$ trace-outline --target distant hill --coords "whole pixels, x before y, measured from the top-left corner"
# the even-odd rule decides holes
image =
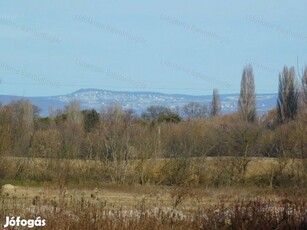
[[[5,95],[0,95],[0,100],[3,104],[7,104],[14,100],[27,99],[37,106],[41,109],[41,116],[47,116],[49,107],[57,109],[63,109],[71,100],[79,100],[83,109],[91,109],[93,108],[99,111],[100,107],[106,105],[111,105],[117,103],[126,109],[130,108],[135,110],[138,113],[142,113],[149,105],[160,105],[167,106],[172,108],[181,107],[189,102],[209,103],[212,97],[211,95],[197,96],[177,94],[166,94],[154,92],[135,92],[113,91],[97,89],[82,89],[75,92],[65,95],[46,97],[24,97]],[[277,94],[259,94],[257,97],[257,105],[259,114],[263,114],[276,106]],[[238,95],[221,95],[222,109],[222,113],[225,114],[233,112],[237,110]]]

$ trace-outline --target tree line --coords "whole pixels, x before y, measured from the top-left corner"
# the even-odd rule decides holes
[[[255,85],[253,69],[250,64],[243,68],[240,93],[237,112],[221,116],[221,103],[218,89],[213,90],[212,100],[210,104],[203,104],[196,102],[191,102],[182,107],[181,111],[162,106],[150,106],[139,116],[132,110],[124,110],[119,104],[101,107],[101,111],[89,110],[81,110],[78,101],[73,101],[62,110],[54,110],[50,109],[49,116],[45,118],[39,117],[39,109],[26,100],[15,101],[0,107],[0,155],[54,158],[74,158],[108,160],[146,159],[151,158],[188,157],[219,156],[263,156],[270,157],[289,156],[305,158],[307,151],[307,118],[306,114],[307,102],[307,66],[300,76],[300,82],[297,78],[294,67],[285,67],[279,75],[278,99],[276,103],[276,108],[261,116],[257,115]]]

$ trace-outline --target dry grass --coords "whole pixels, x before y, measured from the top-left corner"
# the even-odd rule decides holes
[[[91,160],[75,160],[32,158],[24,158],[6,157],[1,159],[0,166],[4,168],[2,174],[2,178],[8,180],[12,179],[42,182],[85,184],[88,186],[92,181],[94,185],[101,182],[103,183],[148,184],[191,184],[195,185],[200,184],[207,186],[226,185],[237,185],[243,182],[250,181],[252,184],[255,177],[258,181],[253,185],[267,186],[280,175],[285,176],[289,175],[292,180],[295,176],[300,179],[300,183],[306,183],[305,174],[307,163],[303,164],[302,160],[267,158],[248,158],[246,170],[242,170],[245,159],[232,157],[214,157],[200,158],[178,159],[135,160],[116,162],[107,162]],[[60,179],[67,180],[61,182]]]
[[[92,189],[79,189],[73,188],[60,190],[55,188],[45,187],[17,187],[16,194],[1,197],[0,217],[4,220],[4,216],[21,216],[25,218],[33,218],[39,216],[47,220],[47,229],[171,229],[250,229],[253,225],[259,227],[254,229],[302,229],[307,220],[306,191],[283,190],[279,191],[252,189],[227,188],[223,189],[207,189],[182,187],[132,186],[107,185],[103,187]]]
[[[246,171],[241,167],[246,159],[229,157],[219,158],[162,159],[154,160],[138,160],[118,162],[111,162],[76,160],[59,160],[32,158],[2,158],[3,174],[6,178],[0,183],[12,183],[18,187],[15,193],[0,196],[0,219],[4,220],[6,216],[20,216],[26,219],[40,216],[48,221],[46,229],[147,229],[306,229],[307,213],[306,201],[307,193],[305,180],[304,169],[298,167],[302,162],[298,160],[263,158],[249,158]],[[280,186],[269,186],[271,182]],[[300,179],[300,183],[295,183],[295,179]],[[165,186],[169,183],[173,186]]]

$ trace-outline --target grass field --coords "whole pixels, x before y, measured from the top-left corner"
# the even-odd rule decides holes
[[[243,215],[247,209],[257,211],[257,215],[264,215],[269,218],[270,213],[272,220],[272,226],[276,226],[283,216],[285,211],[289,212],[287,221],[291,224],[301,225],[307,222],[306,190],[295,190],[291,189],[285,190],[228,188],[213,189],[167,186],[137,186],[115,185],[107,185],[91,189],[73,187],[60,189],[51,186],[43,187],[29,187],[17,186],[16,192],[9,194],[1,194],[1,218],[4,222],[5,216],[20,216],[31,218],[39,216],[47,220],[46,229],[66,229],[128,229],[130,223],[137,229],[142,229],[142,220],[151,229],[170,229],[175,226],[179,228],[192,224],[194,229],[217,229],[222,226],[226,229],[236,222],[241,221],[243,225],[250,226],[254,221],[252,217],[244,221],[237,218],[246,218],[233,213],[238,207]],[[108,227],[101,228],[106,223]],[[261,218],[259,216],[253,218]]]
[[[301,160],[266,158],[225,158],[162,159],[141,161],[135,160],[124,162],[107,162],[80,160],[57,160],[33,158],[5,158],[2,162],[7,169],[5,177],[0,181],[0,185],[11,183],[17,188],[12,192],[1,194],[0,204],[0,218],[4,224],[6,216],[18,216],[29,219],[39,217],[45,218],[47,224],[43,229],[198,229],[304,229],[307,225],[306,186],[287,184],[270,184],[270,180],[279,180],[278,183],[297,177],[301,178]],[[112,180],[109,174],[118,172],[123,169],[124,181]],[[182,176],[184,183],[175,183],[168,185],[164,183],[173,179],[178,182]],[[222,180],[226,183],[209,184],[210,180]],[[184,173],[197,176],[195,180],[190,180]],[[258,177],[263,184],[253,183]],[[241,165],[247,167],[242,175]],[[146,183],[140,183],[141,175]]]

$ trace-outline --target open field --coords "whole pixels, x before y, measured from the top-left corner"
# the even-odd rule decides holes
[[[287,229],[290,224],[295,229],[302,229],[307,223],[306,190],[292,190],[250,189],[235,188],[211,189],[171,186],[144,186],[106,185],[101,187],[90,189],[72,187],[68,188],[58,189],[52,186],[42,187],[29,187],[17,186],[15,191],[10,194],[1,194],[1,218],[4,222],[5,216],[20,216],[26,218],[35,218],[39,216],[46,220],[47,224],[45,229],[132,229],[171,229],[216,229],[248,229],[259,221],[259,229],[266,229],[263,227],[276,227],[273,229]]]
[[[305,162],[297,159],[265,158],[223,157],[136,160],[118,162],[86,160],[67,160],[36,158],[25,158],[3,157],[1,163],[3,176],[0,185],[12,183],[16,188],[12,191],[1,193],[0,218],[4,223],[6,216],[18,216],[28,219],[34,219],[38,217],[45,219],[47,224],[43,229],[197,229],[250,229],[255,227],[259,229],[304,229],[307,224],[307,209],[306,205],[307,195],[304,170]]]

